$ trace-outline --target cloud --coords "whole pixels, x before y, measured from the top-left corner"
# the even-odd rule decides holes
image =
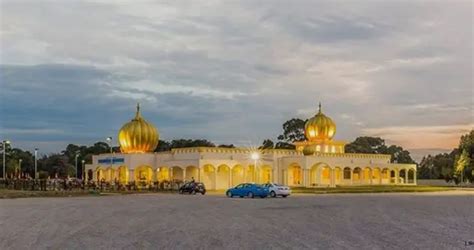
[[[337,139],[350,140],[375,128],[401,128],[406,137],[387,131],[377,131],[405,147],[415,145],[408,135],[423,132],[409,128],[455,127],[473,122],[472,79],[472,15],[470,2],[445,3],[441,2],[353,2],[313,1],[258,3],[252,1],[230,2],[138,2],[80,1],[55,3],[21,2],[1,2],[2,12],[0,63],[0,137],[8,137],[19,144],[30,146],[51,141],[50,151],[59,150],[61,143],[91,143],[116,133],[122,124],[133,116],[135,103],[141,101],[145,117],[158,126],[164,139],[182,137],[205,138],[221,143],[258,143],[267,138],[277,138],[283,122],[294,117],[306,118],[315,114],[319,100],[323,103],[323,109],[338,125]],[[449,142],[438,147],[449,148],[464,130],[452,130]],[[416,147],[433,147],[431,139],[420,139]],[[444,134],[437,130],[426,135],[435,137]]]

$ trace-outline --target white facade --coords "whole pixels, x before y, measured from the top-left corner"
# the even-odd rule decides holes
[[[416,164],[396,164],[390,163],[390,155],[339,153],[318,153],[308,156],[303,155],[302,151],[273,149],[258,151],[245,148],[232,148],[198,147],[174,149],[168,152],[123,154],[119,153],[93,156],[93,163],[85,166],[89,178],[95,181],[104,181],[114,183],[119,182],[123,184],[134,182],[150,185],[162,182],[196,180],[204,183],[208,189],[225,189],[243,182],[254,182],[258,183],[275,182],[296,187],[333,187],[341,185],[380,185],[393,184],[416,185]],[[251,155],[258,153],[258,160],[252,159]]]

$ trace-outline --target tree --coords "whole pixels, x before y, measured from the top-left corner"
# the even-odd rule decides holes
[[[269,139],[265,139],[262,144],[263,145],[258,148],[261,149],[273,149],[274,147],[275,146],[273,141]]]
[[[354,141],[350,143],[345,146],[345,153],[355,153],[378,154],[391,154],[391,162],[404,163],[412,164],[416,162],[411,158],[409,151],[403,149],[402,147],[394,145],[390,145],[388,148],[385,144],[385,141],[379,137],[363,137],[359,137]]]
[[[286,121],[283,125],[283,134],[278,136],[278,140],[290,143],[297,141],[304,141],[305,139],[305,124],[307,120],[303,120],[298,118],[293,118],[293,119]]]
[[[277,142],[275,146],[275,149],[292,149],[292,150],[296,149],[295,145],[291,144],[292,143],[282,142]]]
[[[232,144],[222,144],[217,147],[224,148],[234,148],[236,147]]]

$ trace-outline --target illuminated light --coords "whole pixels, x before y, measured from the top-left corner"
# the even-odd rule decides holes
[[[251,159],[254,160],[258,160],[260,157],[260,155],[256,152],[255,152],[251,154]]]

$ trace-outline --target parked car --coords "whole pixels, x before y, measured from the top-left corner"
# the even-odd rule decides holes
[[[263,198],[267,197],[269,195],[269,191],[268,188],[264,187],[261,185],[250,183],[243,183],[238,185],[233,188],[231,188],[226,191],[226,195],[231,198],[235,196],[244,197],[254,198],[256,196]]]
[[[200,182],[188,182],[179,188],[179,192],[180,194],[187,193],[192,194],[201,193],[203,196],[206,192],[206,189],[204,184]]]
[[[270,196],[273,197],[281,196],[285,198],[291,194],[291,190],[290,187],[274,183],[266,183],[268,184],[264,184],[264,187],[268,188]]]

